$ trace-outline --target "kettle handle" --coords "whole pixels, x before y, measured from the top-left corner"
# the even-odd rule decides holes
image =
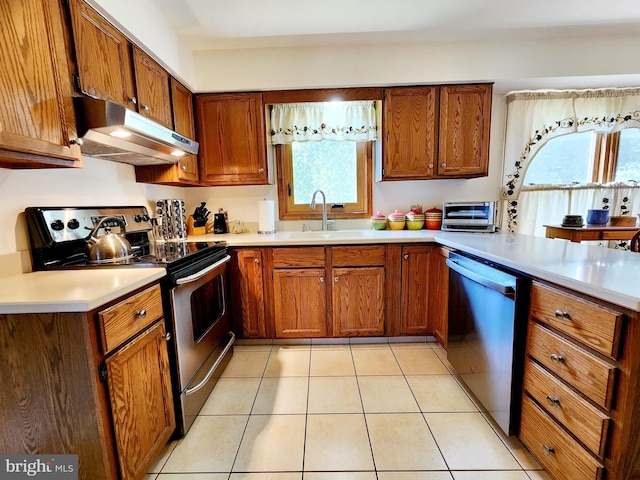
[[[120,218],[115,216],[105,216],[107,217],[102,217],[93,229],[89,235],[87,239],[95,241],[95,237],[97,233],[102,226],[103,223],[108,220],[114,220],[118,222],[120,226],[121,230],[120,235],[123,236],[126,234],[126,225],[124,221]]]

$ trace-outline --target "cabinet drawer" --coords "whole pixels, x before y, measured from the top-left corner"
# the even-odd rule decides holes
[[[602,458],[604,454],[609,424],[609,417],[594,407],[540,366],[528,359],[525,366],[524,387],[525,391],[547,410],[549,414],[555,418],[569,430],[589,449]]]
[[[324,267],[325,263],[325,258],[324,247],[308,247],[301,248],[294,247],[290,248],[273,248],[273,267],[278,268],[315,267]]]
[[[532,285],[530,313],[534,318],[555,328],[598,351],[613,358],[617,359],[622,318],[622,313],[607,308],[560,291],[535,283]]]
[[[533,321],[530,321],[527,343],[527,353],[553,373],[570,384],[607,410],[611,409],[614,387],[615,367],[603,361],[574,344],[564,339]]]
[[[527,396],[523,397],[520,437],[522,442],[554,479],[591,480],[602,478],[604,467],[559,426],[538,406]]]
[[[107,309],[100,311],[98,315],[104,353],[111,351],[129,338],[153,323],[163,316],[161,292],[158,284],[146,290],[131,297]]]
[[[332,254],[332,266],[337,267],[360,266],[384,266],[385,262],[385,247],[381,245],[373,246],[335,247],[331,248]]]

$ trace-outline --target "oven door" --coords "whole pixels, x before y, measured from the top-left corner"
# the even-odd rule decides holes
[[[235,338],[231,331],[227,302],[227,264],[231,257],[227,255],[221,260],[192,275],[177,279],[170,292],[170,296],[175,344],[175,354],[179,396],[178,431],[182,434],[186,433],[213,388],[232,353],[232,346]]]

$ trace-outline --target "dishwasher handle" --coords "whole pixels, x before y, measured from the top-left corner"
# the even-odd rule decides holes
[[[515,291],[514,287],[496,282],[480,274],[462,266],[455,260],[449,258],[444,261],[448,267],[459,274],[475,282],[500,293],[505,296],[511,298],[515,298]]]

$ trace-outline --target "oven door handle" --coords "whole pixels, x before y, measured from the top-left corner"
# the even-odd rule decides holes
[[[194,282],[200,279],[213,270],[226,263],[232,258],[228,255],[221,260],[201,270],[194,274],[176,280],[176,285],[182,285]]]
[[[226,354],[235,342],[235,335],[233,332],[229,332],[230,334],[230,338],[227,344],[221,353],[218,357],[213,365],[207,373],[204,379],[194,386],[185,389],[185,395],[189,395],[194,393],[203,387],[209,380]]]

